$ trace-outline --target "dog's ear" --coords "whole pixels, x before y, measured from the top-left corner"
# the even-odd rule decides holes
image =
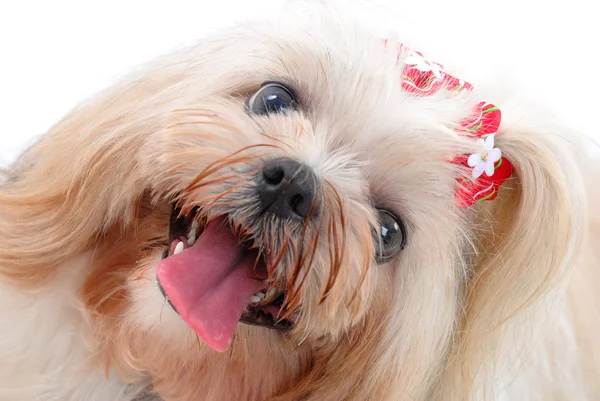
[[[21,283],[38,283],[48,277],[56,266],[83,252],[115,225],[135,221],[138,200],[147,186],[140,178],[143,168],[138,157],[145,135],[157,130],[142,103],[144,86],[123,82],[74,110],[29,148],[5,174],[0,186],[0,275]]]
[[[470,273],[465,287],[464,312],[460,321],[450,360],[451,364],[439,399],[465,400],[487,399],[482,392],[488,379],[499,386],[497,372],[490,371],[490,367],[514,369],[510,357],[520,353],[519,341],[534,333],[525,328],[534,328],[536,319],[545,317],[543,307],[550,303],[550,298],[578,257],[584,237],[586,224],[585,191],[578,160],[578,137],[565,134],[565,130],[551,123],[528,124],[523,115],[516,124],[506,121],[496,136],[496,144],[516,168],[512,178],[504,183],[496,200],[481,203],[468,212],[473,214],[471,249],[466,252],[472,255]]]

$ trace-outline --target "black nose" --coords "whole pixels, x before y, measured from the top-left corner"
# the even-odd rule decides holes
[[[311,168],[295,160],[284,158],[268,161],[259,175],[259,194],[264,213],[265,212],[271,213],[282,218],[299,218],[306,219],[311,210],[314,206],[317,182],[315,174]]]

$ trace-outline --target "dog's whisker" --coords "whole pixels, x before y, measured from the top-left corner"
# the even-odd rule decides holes
[[[324,214],[321,214],[315,231],[312,242],[304,255],[309,256],[308,263],[304,269],[304,274],[300,282],[291,293],[289,303],[291,305],[290,309],[293,309],[293,306],[297,306],[300,301],[300,292],[310,272],[313,265],[314,260],[317,253],[320,236],[322,229],[324,218]],[[313,205],[312,211],[308,213],[310,217],[316,211],[316,207]],[[298,264],[303,265],[306,258]]]
[[[278,137],[280,138],[273,137],[275,136],[270,135],[263,131],[260,131],[259,134],[260,135],[280,144],[287,148],[290,151],[294,151],[293,147],[283,140],[286,139],[282,136]]]
[[[345,211],[343,201],[336,188],[327,180],[324,181],[332,191],[337,208],[333,206],[334,202],[328,201],[327,204],[332,212],[331,213],[332,218],[329,220],[328,233],[330,248],[330,273],[325,288],[321,297],[320,303],[324,302],[335,282],[340,270],[343,260],[343,254],[341,251],[345,248],[346,222]],[[334,217],[339,216],[340,233],[338,236],[338,223]]]
[[[165,296],[164,299],[164,301],[161,307],[159,315],[159,323],[162,323],[163,317],[163,313],[165,305],[168,303],[168,297]]]
[[[192,181],[183,191],[184,195],[197,189],[202,186],[201,182],[207,177],[217,172],[226,167],[229,167],[233,165],[248,162],[254,159],[257,156],[241,156],[234,158],[232,157],[224,158],[208,166],[199,174]]]

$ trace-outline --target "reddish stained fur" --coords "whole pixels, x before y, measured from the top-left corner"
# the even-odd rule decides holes
[[[81,292],[90,329],[86,343],[108,374],[114,368],[124,380],[136,381],[151,377],[156,391],[167,401],[205,399],[302,401],[375,400],[459,401],[493,399],[500,365],[512,362],[509,353],[522,325],[539,328],[536,312],[550,305],[548,297],[573,270],[577,270],[568,305],[579,305],[578,313],[565,314],[578,338],[590,384],[584,391],[565,383],[565,392],[597,391],[598,354],[589,351],[596,328],[582,308],[597,301],[592,291],[579,291],[598,277],[585,273],[597,267],[595,237],[588,237],[586,189],[597,187],[597,179],[582,185],[583,169],[576,162],[568,132],[557,125],[510,123],[519,109],[502,108],[507,121],[495,139],[517,170],[496,201],[463,212],[452,203],[457,171],[446,163],[449,149],[468,153],[472,146],[439,129],[438,120],[454,120],[464,101],[420,104],[409,98],[394,99],[397,77],[393,58],[362,37],[333,35],[283,42],[268,31],[262,36],[253,31],[224,39],[250,52],[245,57],[246,76],[236,70],[228,74],[204,62],[240,59],[239,49],[210,43],[198,62],[159,63],[140,77],[120,84],[72,112],[24,155],[0,190],[0,276],[16,288],[45,288],[60,267],[86,251],[94,252],[93,265],[80,267],[87,276]],[[203,212],[207,218],[238,203],[230,197],[245,185],[221,186],[242,177],[231,172],[232,166],[248,164],[251,173],[260,157],[288,155],[310,159],[318,154],[323,182],[319,230],[304,225],[297,237],[288,226],[278,235],[275,226],[264,232],[266,245],[274,238],[281,239],[280,249],[263,248],[273,275],[290,287],[289,308],[302,304],[306,316],[290,336],[240,324],[228,353],[219,356],[206,348],[191,332],[143,324],[145,316],[134,315],[134,290],[153,281],[153,268],[165,240],[171,200],[180,199],[184,212],[213,201]],[[296,77],[318,100],[319,124],[300,114],[254,121],[245,114],[239,95],[261,83],[243,80],[268,68],[285,77]],[[374,266],[372,233],[377,197],[393,204],[406,218],[411,243],[400,257],[386,265]],[[321,137],[347,145],[347,159],[338,156]],[[563,384],[557,379],[543,377],[538,392]],[[288,50],[265,60],[254,55],[284,48]],[[592,234],[598,236],[598,215],[591,215]],[[240,223],[234,227],[245,237],[251,230]],[[343,68],[347,59],[353,64],[351,72]],[[152,310],[157,317],[170,310]],[[535,340],[524,337],[526,347]],[[599,195],[589,196],[591,206]]]

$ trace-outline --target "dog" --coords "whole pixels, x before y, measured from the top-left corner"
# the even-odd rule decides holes
[[[355,25],[324,19],[312,24],[251,24],[232,28],[153,62],[75,108],[19,157],[2,175],[0,187],[0,399],[8,401],[273,400],[529,401],[596,400],[600,398],[599,299],[600,178],[597,162],[586,155],[581,136],[544,111],[472,83],[397,38],[383,38]]]

